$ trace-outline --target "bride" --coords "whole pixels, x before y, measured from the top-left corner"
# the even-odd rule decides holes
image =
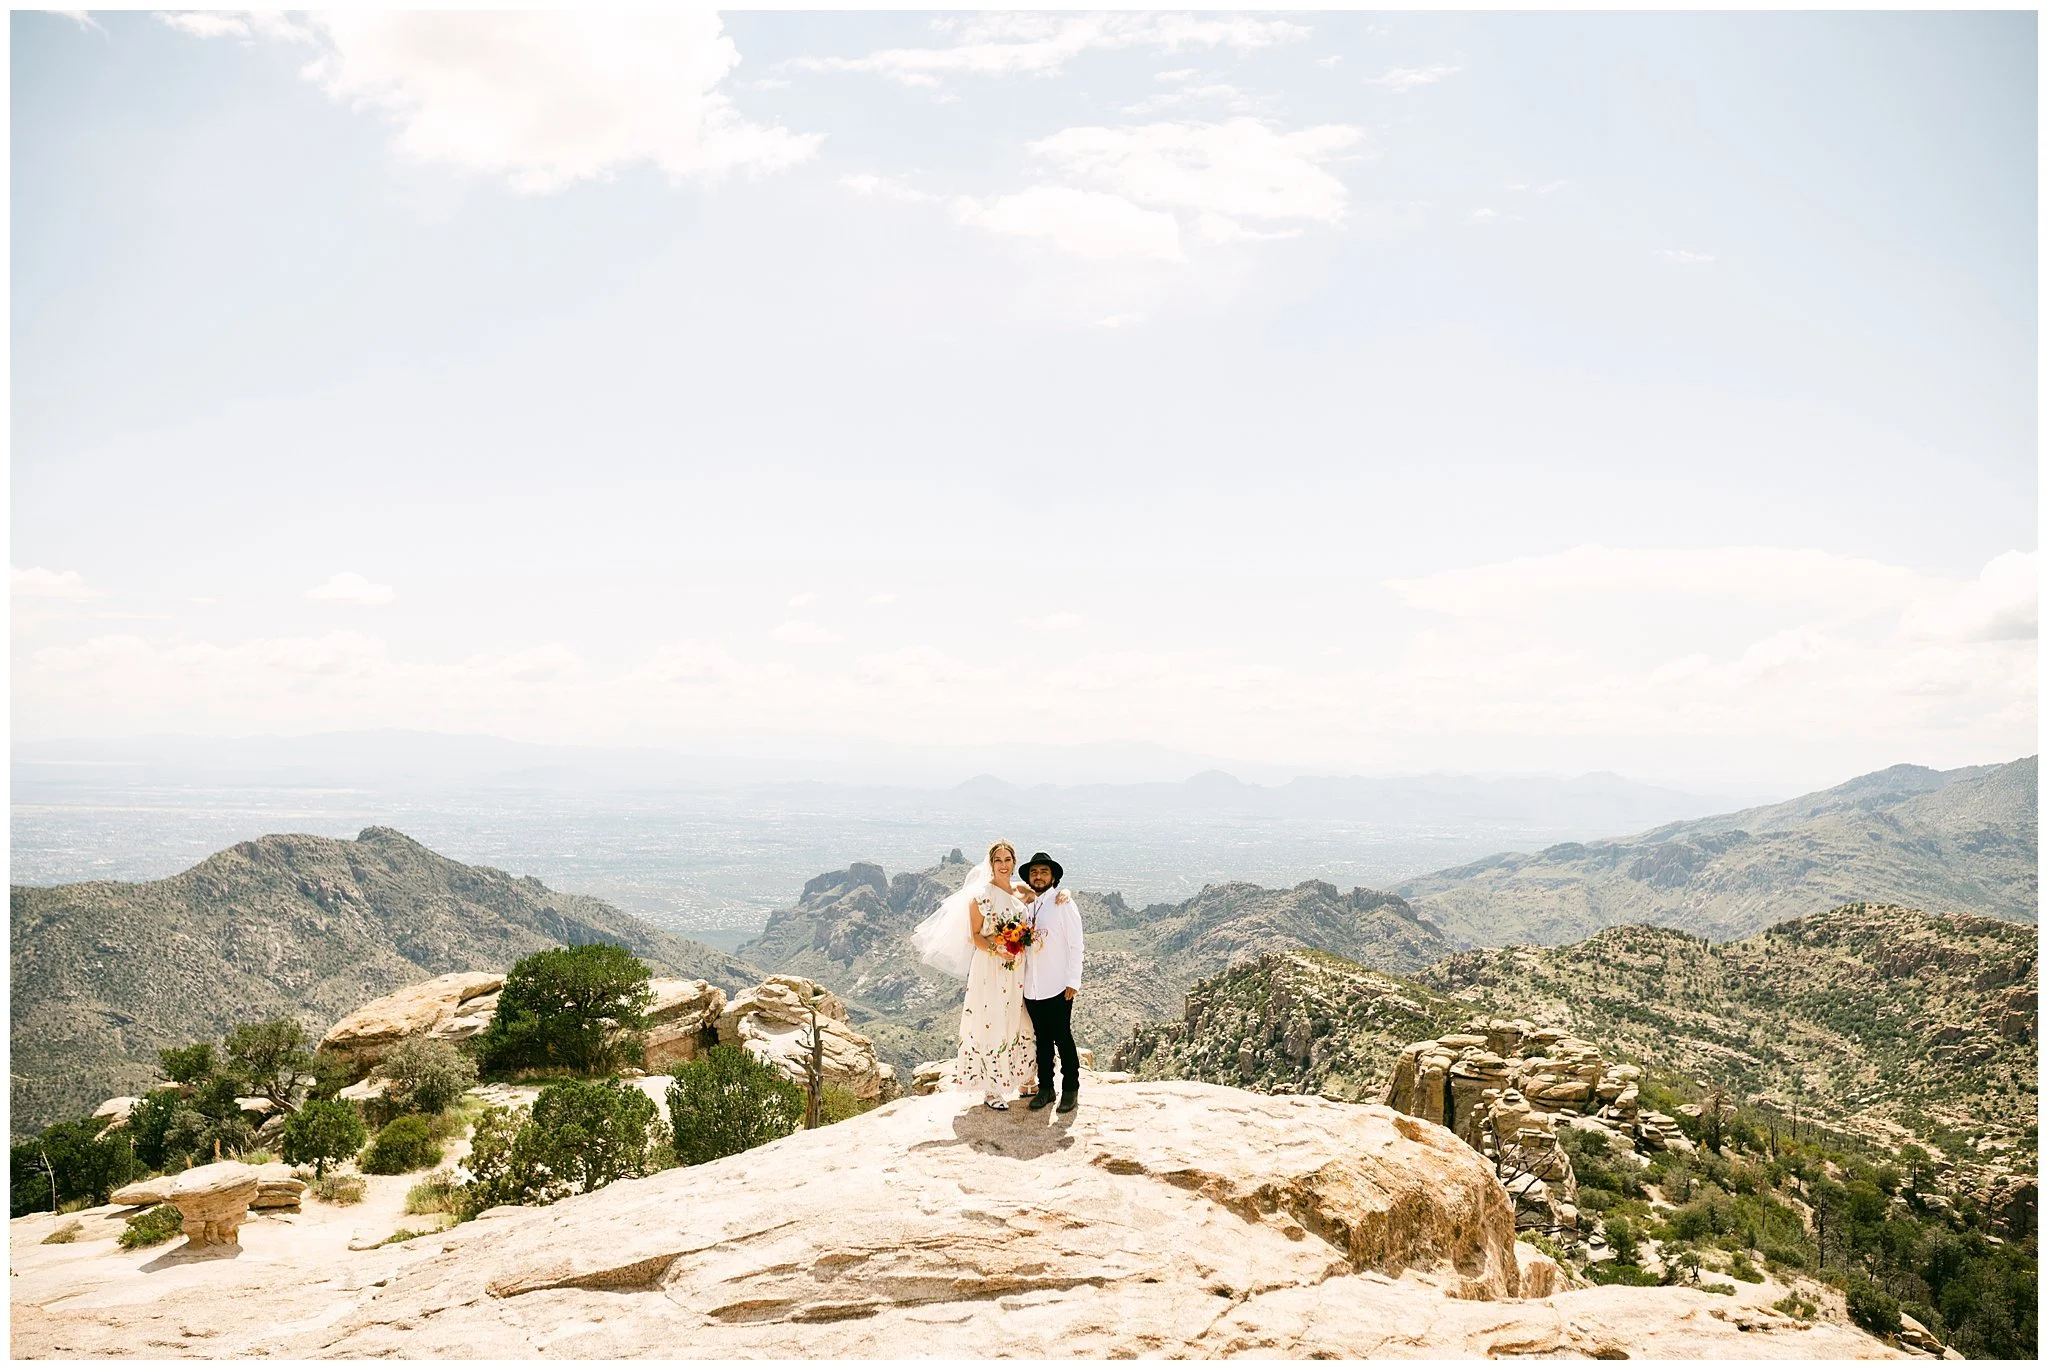
[[[1011,843],[999,840],[989,848],[987,859],[973,868],[961,890],[944,901],[913,933],[913,944],[927,964],[968,981],[961,1023],[956,1089],[981,1091],[985,1107],[1006,1111],[1011,1096],[1031,1092],[1036,1086],[1036,1044],[1022,995],[1021,957],[1007,967],[990,938],[999,924],[1023,919],[1026,911],[1012,891],[1017,856]]]

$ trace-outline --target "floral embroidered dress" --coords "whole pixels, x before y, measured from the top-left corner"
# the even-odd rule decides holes
[[[1000,956],[977,949],[970,967],[962,1017],[957,1089],[980,1092],[985,1099],[1004,1098],[1035,1088],[1037,1077],[1035,1038],[1022,997],[1021,961],[1006,969]],[[990,884],[973,899],[974,916],[980,917],[982,934],[987,935],[1000,923],[1024,918],[1025,907],[1008,892]]]

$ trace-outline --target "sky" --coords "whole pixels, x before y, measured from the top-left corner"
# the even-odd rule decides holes
[[[16,13],[12,15],[12,724],[16,740],[414,728],[553,742],[786,755],[856,746],[1135,743],[1333,772],[1618,773],[1688,785],[1819,785],[1890,764],[1975,765],[2036,751],[2036,25],[2033,14],[425,14],[349,13]]]

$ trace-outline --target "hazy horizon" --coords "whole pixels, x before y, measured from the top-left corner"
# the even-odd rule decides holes
[[[909,768],[1033,747],[1150,749],[1278,773],[1620,774],[1694,792],[1796,793],[1907,760],[1943,769],[2032,753],[2037,731],[2037,21],[2031,13],[494,14],[21,12],[12,14],[12,724],[18,748],[59,739],[393,729]]]

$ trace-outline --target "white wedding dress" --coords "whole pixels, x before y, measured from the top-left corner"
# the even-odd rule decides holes
[[[962,1018],[956,1089],[980,1093],[984,1099],[1005,1099],[1036,1088],[1037,1075],[1035,1038],[1022,996],[1021,957],[1007,969],[998,955],[978,950],[969,968]],[[991,934],[998,923],[1022,919],[1026,909],[1011,893],[991,885],[972,897],[974,913],[981,917],[983,935]]]
[[[979,1092],[985,1100],[1005,1100],[1036,1085],[1036,1042],[1022,995],[1021,961],[1006,969],[999,956],[976,947],[970,935],[970,917],[979,919],[984,936],[999,922],[1021,919],[1027,910],[1011,893],[990,883],[991,873],[985,861],[975,867],[959,891],[945,900],[912,934],[913,944],[926,964],[968,982],[962,1014],[955,1089]]]

